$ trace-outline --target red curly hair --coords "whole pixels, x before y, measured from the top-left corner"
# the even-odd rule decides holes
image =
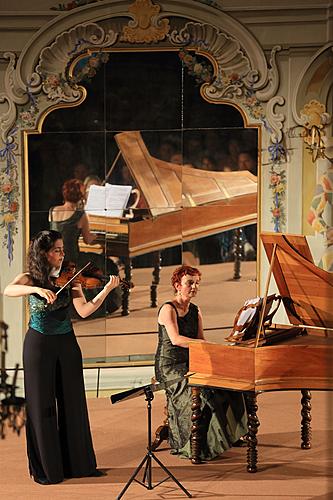
[[[74,203],[78,203],[78,202],[83,200],[84,196],[85,190],[83,182],[78,179],[72,179],[65,181],[65,182],[62,187],[62,192],[65,203],[67,201]]]
[[[183,265],[177,268],[176,268],[171,277],[171,283],[174,289],[176,290],[175,284],[176,286],[176,284],[181,282],[182,277],[186,275],[195,276],[199,276],[200,279],[202,274],[197,268],[195,268],[187,265]]]

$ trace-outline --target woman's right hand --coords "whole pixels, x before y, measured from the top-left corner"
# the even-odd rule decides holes
[[[48,304],[53,304],[57,298],[57,295],[51,290],[39,287],[36,287],[36,293],[41,297],[45,299]]]

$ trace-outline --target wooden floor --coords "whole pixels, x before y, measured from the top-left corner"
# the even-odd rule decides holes
[[[231,449],[217,460],[194,467],[189,461],[171,455],[166,445],[157,452],[158,457],[193,496],[198,499],[251,500],[284,500],[333,499],[333,394],[318,391],[313,393],[312,406],[312,450],[300,450],[300,396],[298,392],[288,391],[262,394],[258,397],[260,426],[258,435],[259,447],[259,473],[249,474],[246,470],[246,449]],[[150,378],[153,367],[106,369],[109,379],[104,382],[102,394],[108,397],[88,399],[90,419],[98,465],[108,473],[105,477],[68,480],[59,485],[41,486],[33,482],[28,476],[24,432],[20,438],[8,431],[6,439],[0,442],[0,500],[44,500],[79,500],[116,499],[145,454],[147,441],[146,403],[143,396],[112,405],[108,396],[116,389],[137,385]],[[149,290],[150,270],[137,268],[134,272],[135,287],[132,292],[130,317],[123,317],[117,312],[105,320],[92,320],[74,324],[85,358],[125,356],[129,354],[143,355],[154,352],[156,347],[156,309],[149,308]],[[236,311],[242,306],[245,299],[256,295],[255,263],[247,262],[242,265],[243,276],[239,282],[232,281],[233,265],[228,263],[200,267],[203,273],[202,285],[196,301],[203,311],[207,339],[220,343],[230,330],[221,328],[232,324]],[[170,479],[152,491],[148,491],[137,483],[132,483],[123,498],[128,499],[168,500],[186,498],[185,494]],[[172,268],[162,268],[159,290],[159,304],[172,296],[169,280]],[[153,430],[163,421],[164,394],[156,393],[153,403]],[[165,476],[154,462],[153,477],[154,484]],[[94,378],[88,388],[93,389],[96,382]]]
[[[160,460],[195,498],[202,500],[222,499],[227,500],[295,500],[304,499],[328,500],[333,498],[333,421],[332,417],[333,399],[331,393],[314,392],[312,402],[312,425],[313,429],[312,450],[300,450],[300,398],[298,392],[290,391],[262,394],[258,397],[260,425],[258,436],[259,446],[259,471],[255,474],[246,473],[246,448],[234,448],[226,452],[220,459],[196,466],[187,460],[172,456],[166,446],[156,453]],[[112,405],[109,398],[88,400],[90,419],[98,465],[107,471],[106,477],[68,480],[58,485],[42,486],[35,483],[28,476],[25,448],[25,436],[18,437],[10,432],[0,444],[0,498],[12,500],[48,499],[75,500],[116,499],[126,483],[146,453],[146,404],[143,396]],[[170,479],[149,492],[134,481],[122,498],[135,500],[144,499],[152,500],[185,499],[184,493]],[[156,393],[153,403],[153,429],[162,421],[164,401],[164,394]],[[154,462],[153,475],[153,485],[166,476]]]

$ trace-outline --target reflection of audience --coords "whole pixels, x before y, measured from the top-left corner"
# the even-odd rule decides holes
[[[171,163],[179,165],[183,165],[184,163],[184,161],[183,156],[181,152],[176,152],[171,156],[170,161]]]
[[[74,165],[73,170],[73,178],[81,180],[83,182],[85,178],[89,175],[89,167],[84,163],[78,163]]]
[[[185,376],[189,368],[189,342],[205,342],[204,337],[201,310],[190,301],[196,296],[200,282],[201,276],[199,269],[184,265],[174,270],[171,281],[175,293],[175,297],[163,304],[158,315],[158,325],[159,337],[155,360],[155,369],[156,379],[160,382],[166,382],[177,379],[183,379],[166,388],[169,429],[169,441],[174,454],[187,457],[191,457],[190,440],[192,424],[191,417],[192,412],[191,408],[192,396],[191,389]],[[238,442],[247,433],[247,423],[246,412],[242,394],[240,393],[204,388],[201,392],[201,420],[199,424],[201,429],[201,459],[213,459]]]
[[[257,175],[257,165],[256,156],[255,152],[249,151],[240,151],[238,155],[238,159],[237,162],[238,166],[238,170],[242,171],[246,170],[250,172],[255,175]]]
[[[50,208],[49,217],[50,229],[60,232],[62,235],[66,262],[73,262],[77,267],[81,267],[90,261],[103,273],[105,267],[107,275],[119,275],[118,268],[111,259],[106,259],[101,255],[89,252],[80,252],[79,247],[79,238],[81,234],[85,244],[92,244],[96,236],[90,230],[88,217],[83,208],[84,194],[85,194],[84,185],[79,179],[72,179],[65,182],[62,188],[62,192],[64,200],[64,204]],[[111,292],[106,303],[109,312],[116,310],[121,305],[121,290],[118,288]],[[88,295],[91,291],[87,291]]]
[[[90,186],[93,185],[97,185],[101,186],[102,185],[102,181],[99,176],[95,175],[88,175],[84,180],[83,185],[84,183],[85,193],[85,200],[86,202],[88,197]]]
[[[212,155],[204,155],[201,160],[201,164],[200,168],[204,170],[211,171],[215,171],[216,169],[216,162]]]
[[[228,171],[238,170],[238,157],[240,150],[240,144],[238,140],[236,139],[230,139],[228,143],[228,150],[227,155],[224,161],[223,170]],[[225,170],[226,166],[228,170]]]

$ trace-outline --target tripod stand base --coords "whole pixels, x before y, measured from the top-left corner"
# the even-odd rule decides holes
[[[186,489],[167,468],[155,455],[152,451],[148,451],[139,465],[136,469],[127,483],[121,492],[117,497],[117,500],[120,500],[132,482],[135,481],[139,484],[145,487],[146,489],[151,490],[158,486],[167,480],[171,478],[186,495],[190,498],[192,498],[192,496]],[[155,460],[156,462],[162,469],[167,475],[167,477],[158,483],[152,486],[152,460]],[[146,463],[146,466],[144,474],[144,478],[142,482],[137,480],[136,477],[137,475]]]

